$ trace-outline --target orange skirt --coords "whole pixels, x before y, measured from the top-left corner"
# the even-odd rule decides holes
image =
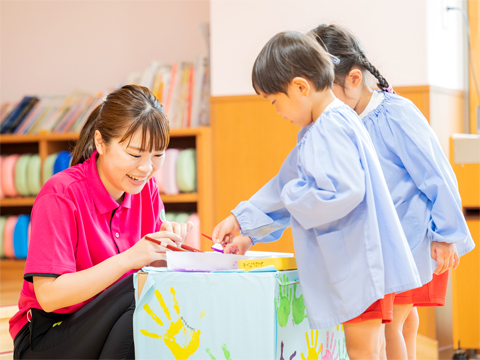
[[[391,293],[384,296],[384,298],[376,301],[367,308],[365,312],[354,318],[345,322],[344,324],[355,323],[360,323],[365,321],[377,319],[381,319],[383,323],[388,323],[392,322],[393,318],[393,307],[395,294]]]
[[[449,271],[446,271],[440,275],[433,275],[433,280],[419,288],[397,294],[396,293],[394,304],[398,305],[413,304],[413,306],[444,306],[445,304],[446,294],[448,282],[448,275]]]

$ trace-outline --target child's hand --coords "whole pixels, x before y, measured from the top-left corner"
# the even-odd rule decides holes
[[[191,221],[188,221],[185,225],[185,223],[180,224],[175,222],[173,222],[166,221],[162,223],[160,231],[165,231],[172,232],[178,235],[182,238],[182,242],[184,240],[188,232],[189,232],[193,229],[194,225]]]
[[[224,254],[233,254],[244,255],[252,245],[252,240],[247,236],[239,235],[233,239],[232,243],[227,245],[224,249]]]
[[[221,243],[224,248],[227,244],[231,243],[240,230],[240,226],[235,216],[231,215],[225,219],[215,227],[212,236],[212,241],[215,243]]]
[[[431,244],[431,256],[437,263],[437,267],[433,274],[439,275],[451,268],[455,269],[458,267],[460,260],[454,243],[448,243],[433,241]]]

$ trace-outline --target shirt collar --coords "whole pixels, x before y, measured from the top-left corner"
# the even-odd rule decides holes
[[[96,163],[98,153],[95,149],[90,159],[86,160],[85,163],[88,162],[87,167],[87,182],[91,192],[94,203],[100,213],[103,214],[110,212],[118,208],[119,205],[112,197],[108,192],[102,182],[100,178],[97,170]],[[131,208],[131,194],[125,193],[124,198],[120,206],[127,208]]]

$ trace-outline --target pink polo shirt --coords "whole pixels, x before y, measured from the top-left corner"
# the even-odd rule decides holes
[[[138,195],[125,194],[123,202],[119,205],[108,193],[99,177],[96,166],[96,150],[91,158],[80,164],[74,166],[55,175],[45,184],[37,197],[32,210],[31,239],[25,269],[24,282],[19,301],[19,310],[10,320],[10,333],[13,339],[27,322],[27,311],[32,308],[42,309],[36,298],[32,276],[51,276],[56,277],[66,273],[71,273],[90,268],[113,256],[130,248],[145,235],[160,230],[164,211],[164,206],[160,198],[157,185],[153,176]],[[84,302],[54,311],[58,313],[74,313],[94,298]],[[125,274],[122,278],[134,272],[133,270]]]

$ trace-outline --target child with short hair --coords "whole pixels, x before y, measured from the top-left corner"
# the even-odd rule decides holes
[[[337,99],[331,91],[334,78],[333,65],[329,56],[312,37],[296,32],[289,31],[277,34],[267,43],[258,56],[253,67],[252,78],[255,91],[270,101],[284,118],[301,127],[296,145],[287,158],[276,176],[247,201],[242,202],[213,231],[214,242],[230,243],[240,231],[254,242],[276,241],[287,227],[292,226],[298,268],[311,328],[317,329],[344,323],[347,351],[351,359],[379,359],[381,326],[392,319],[393,293],[419,287],[419,277],[389,193],[373,144],[354,111]]]
[[[456,268],[459,263],[459,257],[471,251],[475,246],[464,218],[456,178],[436,136],[425,118],[412,102],[395,94],[387,81],[368,60],[359,41],[351,32],[339,26],[323,24],[312,30],[320,45],[335,58],[335,79],[332,92],[360,115],[363,125],[370,135],[378,155],[388,187],[418,270],[423,287],[395,295],[393,322],[385,325],[387,358],[399,359],[415,359],[415,345],[418,326],[418,316],[415,306],[443,306],[445,302],[449,268]],[[364,80],[368,72],[376,78],[379,91],[373,91]]]

